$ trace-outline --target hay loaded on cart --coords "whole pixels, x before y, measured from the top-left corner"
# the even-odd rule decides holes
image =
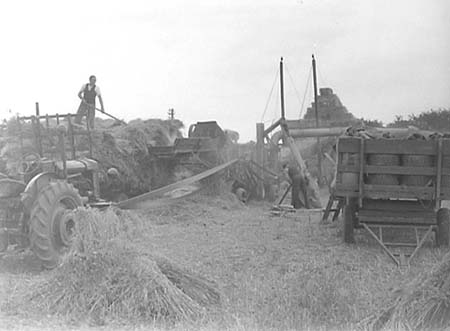
[[[344,200],[344,241],[348,243],[354,242],[354,228],[365,228],[398,265],[409,263],[434,231],[436,245],[449,245],[449,234],[450,214],[448,209],[442,206],[442,200],[450,200],[450,139],[433,137],[426,139],[366,139],[362,137],[339,137],[337,146],[338,158],[335,195]],[[387,228],[395,228],[402,233],[409,231],[415,234],[415,242],[398,242],[394,240],[386,241],[383,231]],[[395,254],[395,247],[412,247],[408,254]]]

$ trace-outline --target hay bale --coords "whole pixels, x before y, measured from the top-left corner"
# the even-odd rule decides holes
[[[401,160],[403,166],[408,167],[432,167],[434,164],[434,157],[427,155],[402,155]],[[421,187],[428,186],[431,182],[433,177],[428,176],[402,175],[400,181],[402,185],[413,186],[423,186]]]
[[[368,165],[381,166],[396,166],[400,165],[400,156],[392,154],[369,154],[367,161]],[[370,174],[367,178],[368,184],[381,185],[399,185],[399,176],[395,175],[383,174]]]
[[[370,328],[374,330],[397,330],[401,329],[410,330],[448,330],[450,327],[450,253],[447,253],[441,262],[437,264],[428,274],[418,277],[410,283],[393,293],[390,304],[372,319]]]
[[[76,212],[77,222],[76,233],[72,252],[66,257],[61,265],[50,273],[45,279],[40,279],[16,300],[16,310],[31,311],[40,314],[62,316],[101,325],[109,321],[122,321],[133,323],[137,321],[152,322],[156,320],[173,321],[196,319],[205,316],[209,308],[220,306],[220,295],[211,282],[183,268],[178,267],[166,258],[155,256],[130,243],[143,231],[145,225],[141,219],[134,214],[110,209],[104,212],[82,209]]]
[[[123,191],[129,196],[135,196],[148,191],[170,183],[174,180],[174,169],[175,165],[169,161],[160,161],[152,159],[148,148],[151,146],[165,146],[172,145],[175,139],[182,136],[180,129],[184,126],[180,120],[167,120],[155,119],[141,120],[139,119],[131,121],[126,125],[116,126],[101,130],[94,131],[94,135],[93,142],[94,146],[93,150],[94,157],[104,169],[111,167],[116,167],[124,177],[123,181],[127,184]]]

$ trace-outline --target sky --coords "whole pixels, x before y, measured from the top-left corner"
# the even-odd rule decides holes
[[[97,76],[97,84],[101,89],[106,111],[124,120],[155,118],[167,118],[168,108],[175,108],[175,117],[181,119],[187,127],[196,121],[216,120],[222,128],[239,131],[242,141],[255,140],[256,122],[262,122],[268,125],[279,118],[279,85],[276,79],[281,56],[285,59],[286,118],[298,119],[301,111],[311,103],[313,96],[309,77],[312,52],[317,58],[319,87],[331,87],[354,116],[390,122],[397,115],[407,115],[441,107],[450,107],[450,2],[446,0],[277,0],[231,0],[151,1],[147,0],[109,1],[16,0],[0,2],[0,39],[1,43],[0,80],[0,118],[8,118],[16,114],[26,115],[34,113],[35,103],[39,102],[41,113],[61,113],[76,112],[79,102],[77,94],[81,86],[93,74]]]

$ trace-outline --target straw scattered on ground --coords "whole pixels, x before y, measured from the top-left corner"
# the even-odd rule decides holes
[[[420,275],[412,281],[393,291],[390,299],[390,303],[378,313],[374,315],[366,323],[374,330],[448,330],[450,327],[450,253],[447,253],[440,262],[435,265],[430,271]]]
[[[146,225],[135,214],[110,210],[103,212],[83,209],[77,212],[77,232],[74,242],[74,249],[65,258],[61,265],[44,278],[39,278],[25,287],[9,294],[10,298],[1,308],[12,313],[21,311],[32,312],[41,315],[61,316],[70,320],[85,321],[99,325],[114,321],[123,321],[124,323],[151,322],[162,320],[166,323],[184,320],[195,320],[204,316],[209,309],[216,308],[220,305],[220,295],[213,283],[198,275],[177,266],[169,260],[160,256],[155,256],[132,244]]]

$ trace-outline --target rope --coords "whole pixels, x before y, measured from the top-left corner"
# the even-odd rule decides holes
[[[274,106],[273,115],[274,117],[272,118],[280,118],[279,111],[280,104],[280,100],[281,94],[280,89],[277,89],[277,91]]]
[[[299,102],[299,104],[300,106],[302,102],[301,99],[299,91],[297,89],[289,70],[288,69],[287,65],[285,65],[286,67],[286,72],[287,72],[290,79],[292,85],[293,85],[295,92],[296,95]]]
[[[312,67],[311,65],[309,72],[307,82],[304,93],[303,100],[301,106],[300,114],[299,115],[300,120],[301,118],[303,113],[305,100],[306,100],[306,95],[310,87],[311,81],[312,71]]]
[[[316,66],[320,80],[321,80],[326,87],[328,84],[327,80],[325,79],[324,74],[323,76],[318,65],[317,55],[316,57]]]
[[[279,76],[279,72],[277,69],[275,76],[270,92],[267,100],[266,103],[263,113],[261,117],[261,122],[263,122],[264,117],[268,108],[272,95],[274,88]]]

